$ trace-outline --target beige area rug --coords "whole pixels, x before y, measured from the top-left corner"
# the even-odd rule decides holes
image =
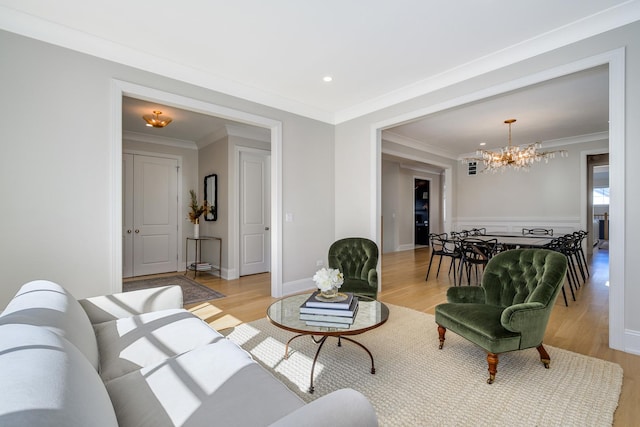
[[[221,331],[251,353],[253,357],[307,402],[340,388],[351,387],[365,394],[375,407],[381,426],[606,426],[612,424],[622,385],[622,369],[619,365],[545,345],[551,357],[551,369],[544,368],[535,349],[501,354],[495,384],[487,385],[486,352],[450,331],[443,350],[438,350],[438,336],[433,316],[390,304],[390,316],[388,322],[380,327],[354,338],[369,348],[375,359],[376,375],[370,374],[370,361],[367,354],[358,346],[344,341],[342,347],[336,347],[337,340],[331,337],[322,348],[315,371],[315,394],[307,394],[311,365],[316,348],[310,337],[301,337],[292,342],[289,360],[284,358],[285,343],[295,334],[277,328],[264,319]]]
[[[224,295],[197,282],[183,275],[170,276],[146,279],[123,282],[123,291],[125,292],[142,289],[174,285],[178,285],[182,288],[184,305],[207,301],[224,297]]]

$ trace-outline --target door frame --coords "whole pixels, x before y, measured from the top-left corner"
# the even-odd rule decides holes
[[[141,150],[123,149],[121,154],[144,155],[142,156],[155,157],[176,160],[178,169],[177,174],[177,207],[178,211],[177,213],[178,217],[177,226],[177,238],[176,242],[177,248],[177,271],[182,271],[180,260],[182,260],[183,253],[182,248],[182,241],[183,221],[180,221],[180,206],[182,206],[183,199],[182,184],[183,183],[182,174],[183,157],[180,155],[173,155],[169,154],[152,152]],[[121,209],[125,209],[123,205]]]
[[[625,258],[626,238],[625,186],[626,116],[625,100],[626,64],[626,53],[624,47],[615,49],[554,67],[494,86],[381,121],[371,124],[370,146],[373,152],[370,168],[372,177],[371,200],[370,209],[372,213],[371,223],[372,235],[378,241],[381,234],[380,211],[381,188],[380,177],[381,151],[381,138],[382,130],[434,113],[549,80],[602,65],[608,65],[609,79],[609,143],[610,165],[610,188],[614,189],[611,199],[610,210],[609,307],[609,348],[626,351],[639,342],[639,338],[625,331],[625,282],[626,262]]]
[[[231,235],[231,239],[238,243],[233,255],[235,259],[234,262],[237,267],[238,276],[240,276],[241,245],[240,238],[240,224],[241,220],[240,216],[241,212],[240,205],[240,157],[242,152],[248,153],[267,154],[270,158],[272,154],[270,150],[266,150],[243,146],[235,146],[234,155],[234,177],[235,187],[232,193],[232,203],[234,207],[236,219]],[[269,180],[273,179],[273,174],[271,170],[269,172]],[[273,259],[271,252],[269,256],[271,260]],[[273,203],[273,195],[271,198],[271,203]],[[272,235],[269,239],[273,239]],[[273,222],[272,218],[269,219]]]
[[[111,97],[109,162],[110,166],[110,192],[109,196],[111,205],[110,220],[111,247],[109,251],[111,255],[111,275],[110,280],[112,292],[121,292],[122,288],[122,143],[122,98],[126,96],[205,114],[263,128],[269,129],[271,134],[271,293],[272,297],[282,297],[283,262],[282,257],[282,122],[273,119],[172,93],[116,79],[111,79]]]

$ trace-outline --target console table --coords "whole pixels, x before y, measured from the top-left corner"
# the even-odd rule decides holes
[[[187,275],[189,271],[194,271],[194,280],[197,276],[198,272],[207,272],[212,273],[216,270],[221,278],[222,243],[222,239],[214,236],[201,236],[197,238],[191,237],[186,237],[185,264],[185,275]],[[207,242],[213,242],[217,241],[219,244],[218,266],[216,267],[211,264],[202,263],[202,241]],[[189,247],[191,241],[194,242],[195,250],[195,258],[193,263],[189,265]]]

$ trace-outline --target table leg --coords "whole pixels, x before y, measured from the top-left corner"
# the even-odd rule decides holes
[[[375,374],[374,358],[373,357],[371,352],[362,344],[354,340],[347,337],[342,336],[338,338],[340,338],[346,340],[355,344],[359,346],[367,352],[370,358],[371,362],[371,371],[370,369],[371,374]]]
[[[323,336],[319,341],[316,341],[314,337],[312,337],[315,343],[319,344],[319,345],[314,358],[311,369],[310,380],[310,386],[308,390],[309,393],[312,394],[314,393],[313,378],[315,366],[320,352],[322,347],[324,344],[327,338],[327,336]]]
[[[298,334],[287,341],[285,348],[285,354],[284,358],[287,359],[288,359],[289,354],[288,353],[289,346],[292,341],[297,338],[301,336],[305,336],[309,334]]]
[[[307,391],[311,394],[315,393],[314,392],[314,385],[313,385],[315,366],[317,362],[320,352],[325,342],[328,337],[327,335],[323,336],[319,339],[316,339],[315,336],[308,334],[298,334],[288,340],[285,347],[285,354],[284,358],[288,360],[289,354],[289,346],[292,341],[299,337],[309,335],[312,339],[315,344],[319,344],[313,360],[311,369],[310,378],[310,385]],[[343,336],[338,336],[339,344],[337,345],[341,346],[341,340],[343,339],[353,343],[357,345],[366,351],[370,358],[371,362],[371,374],[375,374],[376,370],[375,371],[374,359],[372,353],[362,344],[350,338]]]

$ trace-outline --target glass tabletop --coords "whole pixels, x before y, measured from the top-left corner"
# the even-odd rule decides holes
[[[273,324],[283,329],[299,333],[317,335],[356,335],[377,327],[381,325],[387,321],[389,313],[388,307],[384,304],[368,297],[357,295],[359,302],[357,311],[352,324],[345,328],[318,326],[313,326],[307,325],[305,320],[300,320],[300,307],[309,298],[310,294],[302,294],[283,298],[271,304],[267,310],[267,317]]]

